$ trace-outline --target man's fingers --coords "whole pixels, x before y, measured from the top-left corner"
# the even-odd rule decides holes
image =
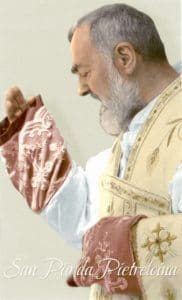
[[[32,96],[28,98],[27,101],[28,105],[30,105],[35,101],[36,97],[34,96]]]
[[[7,100],[6,101],[6,110],[8,117],[10,120],[14,118],[15,111],[18,109],[13,106],[11,101]]]
[[[13,103],[13,104],[17,104],[16,105],[21,111],[21,107],[25,105],[26,101],[21,91],[17,86],[15,86],[11,87],[8,91],[7,90],[5,94],[6,98],[6,101],[9,101]]]
[[[6,102],[6,110],[9,121],[12,122],[24,111],[24,107],[26,106],[26,101],[21,91],[17,86],[14,86],[5,92]]]
[[[7,115],[9,119],[10,122],[12,122],[24,112],[36,99],[36,97],[34,96],[28,98],[27,101],[25,99],[22,92],[21,91],[17,86],[14,86],[5,92],[6,102],[6,107]]]
[[[21,91],[17,86],[14,86],[12,87],[5,92],[5,94],[8,98],[9,99],[13,97],[15,97],[19,98],[19,100],[23,102],[24,101],[25,101],[24,97]]]

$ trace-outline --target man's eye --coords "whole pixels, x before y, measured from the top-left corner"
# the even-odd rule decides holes
[[[80,74],[80,77],[84,77],[83,78],[87,77],[90,72],[89,70],[88,72],[86,72],[82,74]]]

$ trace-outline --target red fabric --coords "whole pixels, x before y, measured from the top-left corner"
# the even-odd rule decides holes
[[[54,121],[44,106],[40,94],[28,109],[19,117],[10,124],[7,119],[7,118],[0,123],[0,137],[1,153],[5,160],[7,169],[11,179],[14,185],[26,199],[29,206],[32,210],[38,213],[47,205],[55,193],[65,180],[71,167],[71,159],[64,145],[64,140],[56,126]]]
[[[145,217],[144,215],[132,216],[107,217],[103,218],[86,232],[83,239],[83,253],[79,265],[73,275],[70,276],[67,280],[68,285],[73,286],[89,286],[95,283],[99,284],[104,287],[108,294],[112,294],[119,293],[117,294],[137,295],[135,296],[141,295],[141,290],[139,274],[129,272],[129,269],[122,274],[119,270],[119,266],[128,267],[130,268],[135,263],[132,246],[131,227],[139,221],[140,219]],[[108,271],[109,267],[113,271]]]
[[[11,123],[9,121],[7,117],[2,121],[0,123],[0,146],[4,144],[10,140],[13,136],[15,134],[21,131],[22,127],[24,126],[27,121],[32,121],[37,110],[43,106],[43,102],[41,97],[42,96],[38,95],[35,100],[31,105],[32,106],[20,115],[16,120]]]

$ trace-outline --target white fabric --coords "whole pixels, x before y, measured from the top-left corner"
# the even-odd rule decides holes
[[[98,180],[104,169],[108,160],[111,148],[109,148],[88,160],[85,171],[74,162],[70,173],[64,184],[57,192],[51,200],[47,207],[41,212],[42,217],[68,242],[76,246],[81,246],[81,240],[84,233],[87,229],[98,221],[98,207],[99,203],[98,184]],[[124,172],[130,150],[135,141],[136,136],[141,126],[144,122],[158,98],[156,98],[152,101],[134,117],[123,137],[122,146],[123,155],[120,166],[120,177],[122,177]],[[182,212],[182,164],[181,164],[174,175],[173,179],[169,184],[169,193],[171,197],[173,212],[174,213]]]

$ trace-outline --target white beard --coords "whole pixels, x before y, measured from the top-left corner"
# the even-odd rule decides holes
[[[131,120],[137,112],[143,108],[144,106],[138,95],[138,87],[135,81],[124,81],[119,73],[113,64],[113,63],[107,61],[108,74],[109,78],[110,88],[110,95],[109,99],[103,99],[100,110],[100,124],[105,131],[111,135],[118,135],[121,131],[125,131]]]
[[[100,124],[104,131],[110,135],[118,135],[121,131],[121,127],[120,127],[115,115],[114,114],[111,110],[103,104],[101,104],[100,111]]]

